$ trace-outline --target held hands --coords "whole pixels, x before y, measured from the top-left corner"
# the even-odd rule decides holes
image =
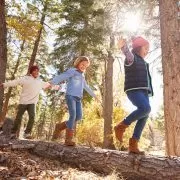
[[[46,88],[47,89],[55,90],[59,91],[61,88],[61,86],[59,85],[54,85],[50,83],[52,82],[48,82],[48,84]]]
[[[61,88],[61,86],[60,85],[55,85],[51,86],[52,91],[53,90],[57,90],[58,92]]]
[[[45,89],[48,90],[46,89],[51,89],[52,87],[51,83],[49,82],[47,82],[46,85]]]

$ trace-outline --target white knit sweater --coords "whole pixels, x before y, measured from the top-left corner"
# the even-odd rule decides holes
[[[23,86],[22,87],[22,91],[20,96],[20,100],[19,104],[36,104],[38,102],[39,96],[41,90],[46,88],[47,86],[48,88],[49,83],[45,82],[38,78],[34,78],[33,76],[25,76],[16,80],[9,81],[4,83],[3,84],[4,87],[13,87],[19,85]]]

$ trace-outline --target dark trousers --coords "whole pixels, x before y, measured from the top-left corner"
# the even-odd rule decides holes
[[[14,125],[12,131],[12,133],[16,133],[20,128],[22,120],[23,115],[25,112],[26,111],[28,112],[29,118],[28,123],[26,128],[25,133],[31,133],[33,126],[35,118],[35,104],[19,104],[18,109],[18,110],[15,121],[14,120]]]

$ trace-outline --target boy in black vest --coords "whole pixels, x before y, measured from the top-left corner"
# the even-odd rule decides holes
[[[138,142],[141,136],[143,130],[145,126],[149,114],[151,110],[151,108],[149,102],[149,95],[153,95],[153,92],[151,80],[151,76],[150,76],[148,63],[146,63],[144,59],[147,54],[148,54],[149,48],[149,42],[143,38],[141,37],[137,37],[132,40],[132,52],[130,52],[125,40],[124,39],[120,39],[118,43],[119,48],[121,49],[126,57],[124,64],[125,70],[125,77],[124,90],[127,94],[128,98],[137,109],[127,116],[124,120],[114,127],[116,137],[121,143],[123,140],[123,132],[124,134],[126,128],[133,122],[137,120],[137,122],[131,139],[130,137],[129,144],[129,152],[132,153],[140,154],[144,154],[144,152],[139,150],[138,146]]]

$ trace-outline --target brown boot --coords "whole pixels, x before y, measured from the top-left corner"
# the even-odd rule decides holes
[[[66,121],[64,121],[64,122],[56,124],[54,132],[52,138],[52,140],[57,140],[60,136],[61,132],[66,128]]]
[[[115,134],[117,139],[121,142],[123,142],[123,135],[125,131],[125,129],[129,126],[125,124],[124,123],[123,121],[121,122],[117,125],[114,127]]]
[[[140,151],[138,148],[138,140],[137,140],[134,138],[130,138],[129,141],[129,153],[140,154],[138,155],[143,155],[146,153],[144,151]]]
[[[73,137],[74,131],[71,129],[66,128],[66,134],[65,145],[70,146],[75,146],[75,142],[73,141]]]

